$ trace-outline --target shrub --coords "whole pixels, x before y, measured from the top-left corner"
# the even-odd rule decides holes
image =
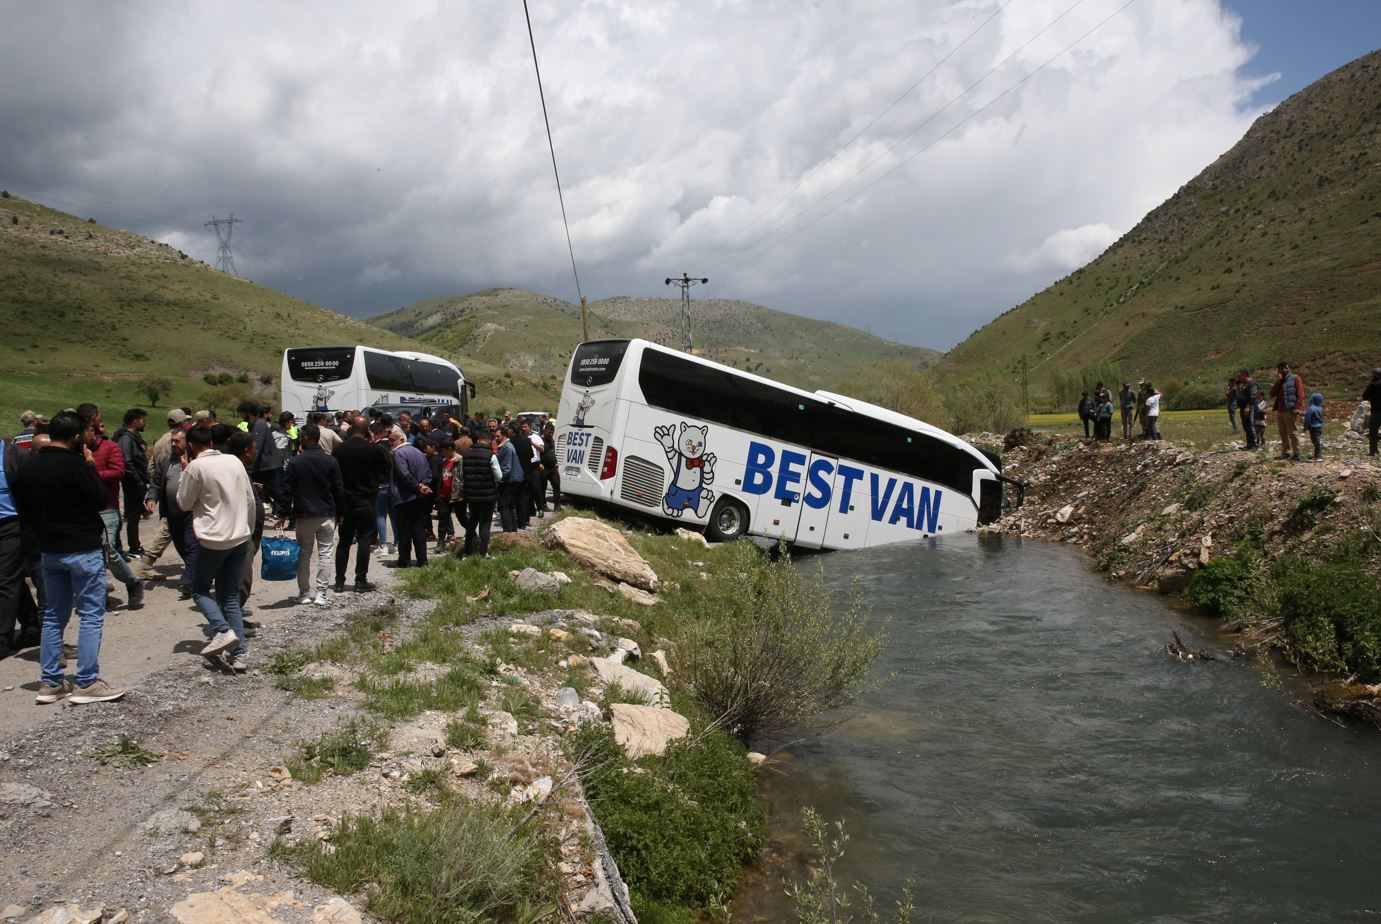
[[[317,782],[328,772],[337,775],[347,775],[366,767],[372,758],[372,749],[379,741],[383,733],[379,727],[371,723],[353,720],[332,731],[324,733],[315,739],[301,742],[298,754],[285,762],[294,779],[309,783]]]
[[[1302,532],[1314,527],[1318,515],[1332,504],[1337,496],[1336,492],[1322,487],[1316,487],[1304,495],[1297,503],[1286,520],[1286,528],[1295,532]]]
[[[150,406],[156,407],[160,397],[169,394],[172,388],[172,383],[170,379],[164,376],[150,375],[141,378],[135,385],[136,391],[147,396]]]
[[[1224,387],[1218,384],[1186,383],[1172,391],[1166,387],[1167,397],[1164,403],[1166,409],[1175,410],[1213,409],[1225,407]]]
[[[850,704],[874,686],[870,670],[886,639],[882,633],[871,634],[857,594],[846,612],[837,616],[819,570],[809,582],[785,553],[776,560],[766,560],[752,543],[743,541],[733,546],[727,572],[733,576],[718,603],[700,621],[687,625],[678,649],[683,680],[709,715],[718,717],[743,741],[796,726],[828,710]]]
[[[663,756],[640,759],[637,772],[628,772],[623,755],[607,728],[589,722],[572,737],[568,749],[590,768],[582,777],[582,784],[603,830],[608,846],[633,894],[634,908],[640,919],[648,919],[669,908],[706,907],[730,896],[744,865],[756,855],[762,844],[762,815],[756,799],[756,781],[745,760],[745,748],[722,731],[701,729],[691,738],[673,744]]]
[[[211,372],[205,372],[202,377],[203,382],[208,385],[214,386],[218,384],[218,380],[216,374]]]
[[[807,807],[803,812],[803,832],[810,847],[810,857],[807,864],[807,877],[804,883],[787,885],[786,894],[792,899],[799,924],[845,924],[854,920],[851,910],[853,901],[836,877],[834,867],[843,856],[848,839],[842,822],[836,821],[833,826],[827,826],[813,808]],[[852,889],[857,895],[865,924],[877,924],[880,920],[870,891],[861,883],[855,882]],[[902,897],[897,902],[893,922],[903,924],[910,921],[913,904],[911,885],[909,881],[902,889]]]
[[[1019,386],[996,373],[990,373],[978,379],[947,384],[942,391],[943,402],[949,417],[949,428],[956,433],[990,432],[1005,433],[1024,424],[1025,416]]]
[[[230,372],[221,372],[216,377],[216,384],[222,386],[231,384],[235,381],[235,377]]]
[[[1220,557],[1194,571],[1185,592],[1186,597],[1196,606],[1217,617],[1234,618],[1240,614],[1242,606],[1249,597],[1252,582],[1255,576],[1259,557],[1255,552],[1244,548],[1240,548],[1231,554]]]
[[[1377,602],[1381,589],[1359,562],[1320,562],[1293,556],[1280,558],[1272,570],[1281,612],[1283,646],[1293,659],[1306,666],[1359,672],[1373,676],[1381,671],[1381,608]]]
[[[470,804],[445,798],[435,810],[388,808],[376,817],[347,818],[335,829],[330,846],[312,839],[295,846],[275,845],[274,854],[295,864],[311,879],[345,895],[364,891],[368,910],[379,919],[407,924],[430,924],[435,921],[472,922],[513,919],[518,908],[551,897],[543,894],[554,880],[550,844],[529,829],[515,829],[513,819],[501,808]]]

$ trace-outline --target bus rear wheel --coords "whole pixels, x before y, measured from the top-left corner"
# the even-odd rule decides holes
[[[748,511],[742,504],[729,498],[723,498],[715,506],[710,516],[705,535],[712,541],[724,542],[736,539],[744,535],[748,527]]]

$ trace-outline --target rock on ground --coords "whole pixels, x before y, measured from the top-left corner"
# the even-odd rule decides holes
[[[622,703],[617,703],[610,706],[614,737],[629,758],[635,760],[645,756],[662,754],[671,741],[685,737],[689,732],[689,723],[686,718],[668,709]]]
[[[618,530],[613,527],[595,520],[581,517],[569,517],[551,526],[542,536],[547,544],[559,547],[584,566],[617,581],[648,591],[656,591],[659,580],[651,567],[632,547]]]
[[[528,567],[518,572],[514,578],[515,583],[519,589],[524,590],[555,595],[559,593],[562,583],[559,578],[552,574],[544,572]]]
[[[601,682],[607,684],[616,683],[626,691],[642,697],[654,706],[663,706],[669,703],[669,695],[665,686],[658,680],[624,665],[602,658],[592,658],[589,663],[593,666]]]

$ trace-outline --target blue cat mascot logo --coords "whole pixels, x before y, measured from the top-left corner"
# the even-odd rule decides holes
[[[688,508],[700,517],[705,516],[716,494],[707,487],[714,482],[715,453],[705,453],[708,427],[693,427],[681,421],[678,436],[673,426],[659,426],[654,429],[654,437],[662,446],[672,469],[671,485],[663,499],[663,509],[669,515],[680,518]]]
[[[585,426],[585,417],[596,402],[587,389],[584,394],[575,411],[572,426],[579,427]]]

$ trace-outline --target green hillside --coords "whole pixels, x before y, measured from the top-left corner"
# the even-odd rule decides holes
[[[1032,393],[1048,390],[1055,373],[1070,373],[1105,362],[1116,363],[1124,376],[1149,376],[1159,383],[1177,380],[1215,386],[1240,366],[1266,370],[1285,357],[1301,368],[1306,382],[1343,395],[1359,392],[1367,371],[1381,359],[1381,54],[1376,51],[1328,75],[1260,118],[1240,141],[1093,262],[1008,311],[955,347],[940,363],[937,371],[953,382],[999,368],[1010,381],[1019,381],[1022,356],[1027,357]]]
[[[830,388],[880,360],[900,360],[917,369],[927,368],[940,356],[936,351],[895,343],[840,324],[809,319],[742,301],[698,297],[693,303],[693,337],[696,354],[809,389]],[[579,307],[555,298],[517,289],[494,289],[462,296],[431,299],[373,319],[373,323],[398,334],[418,338],[446,350],[485,357],[504,366],[513,375],[549,376],[555,389],[582,334]],[[681,343],[680,299],[616,297],[590,303],[590,337],[640,337],[679,347]]]
[[[116,419],[126,406],[148,406],[147,397],[134,388],[138,379],[151,374],[170,378],[174,389],[158,406],[188,405],[198,408],[219,400],[221,409],[234,404],[239,393],[254,392],[276,403],[282,350],[293,345],[359,343],[389,349],[435,349],[382,329],[219,272],[163,244],[7,195],[0,197],[0,344],[0,434],[18,429],[18,414],[27,407],[46,414],[88,399],[102,405],[108,419]],[[545,387],[529,377],[506,377],[497,366],[460,355],[451,355],[478,384],[482,407],[534,401]],[[203,379],[208,374],[230,382],[214,388]]]

